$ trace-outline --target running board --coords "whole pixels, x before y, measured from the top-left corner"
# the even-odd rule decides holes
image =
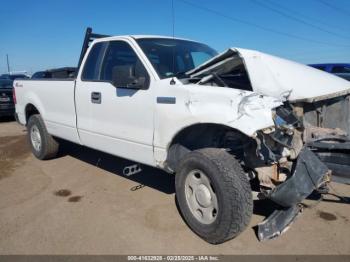
[[[132,165],[124,167],[123,171],[123,175],[126,176],[131,176],[141,172],[142,170],[139,164],[136,164]]]

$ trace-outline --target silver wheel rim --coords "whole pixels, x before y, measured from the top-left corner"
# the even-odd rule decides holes
[[[216,219],[218,214],[218,202],[217,197],[211,183],[210,179],[206,176],[204,172],[196,169],[191,171],[187,176],[185,182],[185,193],[188,206],[192,214],[200,223],[205,224],[209,224],[213,223]]]
[[[32,125],[30,132],[31,142],[34,149],[38,152],[41,150],[41,145],[42,141],[41,140],[41,136],[38,128],[35,124],[33,127]]]

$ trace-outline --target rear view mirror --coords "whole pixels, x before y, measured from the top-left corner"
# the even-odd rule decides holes
[[[146,77],[142,77],[144,76],[139,77],[135,76],[135,69],[133,65],[119,65],[114,67],[113,66],[112,77],[112,82],[115,87],[123,88],[138,89],[143,89],[147,88],[146,85]]]

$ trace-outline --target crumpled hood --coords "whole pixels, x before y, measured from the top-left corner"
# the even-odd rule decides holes
[[[336,76],[308,66],[285,59],[270,55],[257,51],[238,48],[231,48],[227,50],[187,73],[190,76],[201,74],[218,66],[224,61],[233,57],[241,58],[245,65],[253,90],[258,93],[280,98],[285,97],[292,102],[302,101],[311,102],[322,100],[350,93],[350,82]]]

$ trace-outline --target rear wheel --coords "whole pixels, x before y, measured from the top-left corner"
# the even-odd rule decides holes
[[[32,153],[39,159],[43,160],[52,158],[56,156],[59,148],[58,142],[48,133],[44,123],[40,115],[36,114],[30,117],[28,121],[27,128],[27,132],[28,140],[32,150]]]
[[[235,237],[241,233],[249,223],[252,215],[253,205],[252,194],[249,182],[238,161],[224,150],[211,148],[207,148],[188,153],[185,158],[181,161],[179,171],[176,175],[176,195],[180,211],[184,219],[191,229],[202,238],[208,242],[214,244],[219,244]]]

